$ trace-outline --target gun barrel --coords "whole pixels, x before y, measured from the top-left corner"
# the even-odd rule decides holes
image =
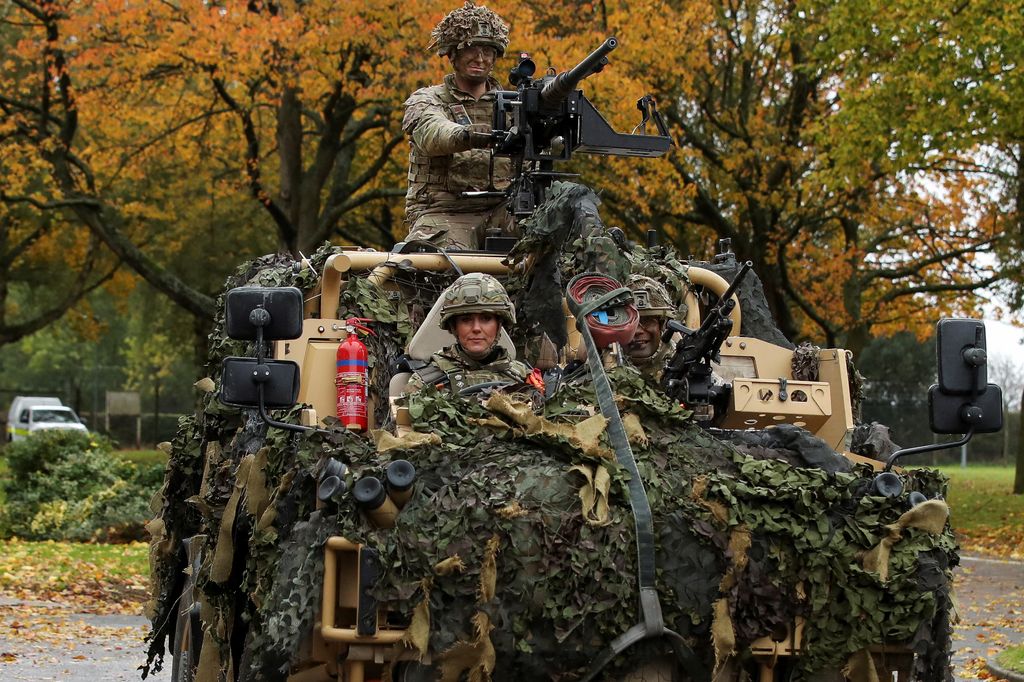
[[[592,74],[606,56],[618,46],[618,40],[614,37],[609,37],[595,50],[577,65],[568,71],[557,75],[554,80],[547,83],[543,88],[540,95],[542,102],[547,105],[556,104],[569,95],[583,79]]]
[[[738,287],[748,272],[752,267],[752,261],[747,260],[743,263],[740,269],[727,289],[720,298],[720,301],[726,301],[730,300]]]

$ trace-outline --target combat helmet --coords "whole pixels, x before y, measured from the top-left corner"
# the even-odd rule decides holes
[[[505,289],[495,277],[482,273],[469,273],[460,277],[444,292],[439,324],[443,329],[449,329],[453,319],[459,315],[477,312],[492,312],[508,326],[514,325],[516,320],[514,307]]]
[[[427,49],[437,51],[438,56],[453,56],[457,50],[474,45],[484,45],[494,47],[497,51],[499,57],[503,55],[509,44],[509,29],[498,14],[484,6],[476,6],[471,0],[467,0],[464,6],[449,13],[435,26],[431,33],[432,40]]]
[[[667,317],[673,314],[676,309],[665,286],[653,278],[644,275],[632,274],[629,281],[629,287],[632,291],[634,296],[634,302],[641,317],[648,317],[652,316]]]

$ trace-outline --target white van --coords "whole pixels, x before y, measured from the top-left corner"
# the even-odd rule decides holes
[[[71,408],[63,405],[59,399],[50,397],[17,396],[12,403],[8,416],[7,429],[7,441],[21,440],[33,432],[43,429],[66,429],[88,431]]]

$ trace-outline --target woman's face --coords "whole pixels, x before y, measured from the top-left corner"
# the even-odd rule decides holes
[[[461,347],[468,356],[476,360],[486,357],[494,346],[500,327],[500,319],[492,312],[478,312],[460,315],[455,318],[454,333]]]

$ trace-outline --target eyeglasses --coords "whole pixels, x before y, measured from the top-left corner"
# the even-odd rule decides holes
[[[497,51],[494,47],[485,45],[473,45],[459,50],[459,55],[472,59],[481,59],[485,61],[495,61],[497,57]]]

